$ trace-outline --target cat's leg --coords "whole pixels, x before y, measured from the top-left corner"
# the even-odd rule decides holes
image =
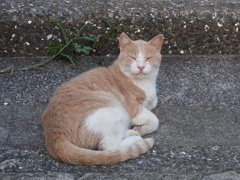
[[[110,137],[108,137],[102,140],[101,145],[101,149],[105,150],[109,150],[118,149],[120,147],[126,147],[131,145],[141,140],[142,140],[142,138],[139,133],[138,131],[130,129],[131,130],[126,130],[126,129],[122,127],[118,127],[119,132],[116,131],[116,133]],[[126,131],[124,134],[124,136],[121,132],[121,130]]]
[[[158,101],[158,98],[156,92],[154,93],[152,93],[152,95],[148,97],[146,97],[145,102],[144,100],[143,106],[150,110],[154,109],[157,105]]]
[[[150,110],[154,109],[157,105],[158,101],[158,100],[157,96],[153,96],[155,97],[148,103],[150,104],[147,104],[146,108]]]
[[[142,138],[138,132],[134,130],[133,129],[130,133],[128,129],[125,134],[125,136],[123,136],[123,134],[118,132],[110,137],[111,136],[104,138],[101,142],[101,150],[112,150],[119,149],[119,148],[131,146],[133,144],[134,144],[139,141],[143,139]],[[130,135],[128,136],[126,138],[126,135]],[[120,129],[122,128],[120,127],[119,127]]]
[[[136,136],[132,135],[134,136],[130,136],[128,137],[123,139],[120,144],[120,147],[128,147],[132,145],[133,144],[134,144],[139,141],[143,140],[144,139],[140,136]]]
[[[99,143],[99,149],[104,150],[110,150],[117,149],[121,146],[123,140],[127,144],[132,143],[136,141],[138,139],[134,138],[129,138],[135,135],[140,135],[135,131],[133,130],[129,131],[130,122],[130,118],[127,112],[123,107],[119,106],[114,106],[116,107],[108,107],[99,109],[94,113],[87,118],[86,121],[86,125],[85,125],[88,130],[98,133],[102,135],[102,138]]]
[[[127,130],[124,136],[124,138],[126,138],[130,136],[140,136],[139,132],[135,130],[131,129]]]
[[[157,129],[159,125],[159,121],[157,117],[150,111],[147,108],[143,107],[141,112],[135,117],[131,120],[131,124],[135,127],[133,129],[137,131],[142,135],[148,134],[153,132]]]

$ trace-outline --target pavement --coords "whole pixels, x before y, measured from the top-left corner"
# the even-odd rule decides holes
[[[160,179],[167,180],[240,180],[240,53],[240,2],[236,0],[167,0],[121,0],[104,0],[100,1],[92,0],[0,0],[0,71],[8,67],[28,67],[47,58],[46,48],[51,41],[63,41],[60,29],[56,26],[57,20],[62,23],[68,35],[72,37],[74,33],[86,23],[88,24],[81,35],[94,36],[101,34],[107,34],[109,39],[101,38],[92,56],[79,56],[77,70],[61,61],[51,61],[40,68],[24,71],[10,72],[14,77],[0,78],[0,179],[7,180],[31,179],[36,180],[64,180],[68,179],[81,180],[117,179],[134,180]],[[133,39],[139,39],[148,40],[158,34],[163,34],[165,38],[162,51],[163,57],[157,82],[157,90],[159,101],[158,105],[153,111],[160,120],[159,130],[147,136],[154,138],[156,143],[153,149],[144,155],[136,159],[112,166],[75,166],[62,163],[54,160],[50,157],[45,149],[41,119],[41,115],[55,89],[62,83],[83,72],[103,64],[108,67],[119,54],[117,36],[123,31]],[[75,43],[81,44],[82,40]]]
[[[153,111],[160,120],[159,130],[147,136],[155,138],[156,143],[154,148],[144,155],[136,159],[112,166],[75,166],[66,164],[53,160],[46,151],[44,143],[43,130],[40,116],[56,87],[80,73],[99,66],[99,62],[110,65],[117,56],[83,56],[79,58],[77,69],[65,64],[61,61],[52,61],[44,65],[41,69],[13,72],[14,77],[7,77],[0,80],[0,173],[0,179],[39,179],[43,180],[54,179],[97,179],[152,179],[162,179],[167,180],[178,179],[211,180],[218,179],[223,180],[230,179],[235,180],[240,179],[240,110],[240,56],[225,56],[221,55],[207,56],[168,56],[164,54],[157,82],[157,90],[159,101],[158,105]],[[11,66],[25,67],[45,59],[47,57],[36,57],[34,58],[0,58],[0,69]]]

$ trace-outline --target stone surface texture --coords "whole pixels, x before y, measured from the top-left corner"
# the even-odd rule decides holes
[[[105,33],[109,30],[109,25],[122,29],[110,33],[107,38],[102,38],[99,42],[96,54],[104,55],[109,54],[116,55],[118,52],[116,37],[123,31],[127,33],[132,39],[143,39],[148,40],[159,33],[164,34],[165,38],[163,54],[177,55],[181,54],[188,55],[224,54],[231,55],[239,55],[240,51],[240,35],[239,31],[240,25],[240,2],[236,0],[198,0],[194,1],[190,0],[185,0],[181,1],[175,0],[123,0],[121,1],[115,0],[42,0],[1,0],[0,5],[0,57],[9,56],[13,57],[24,56],[45,56],[46,52],[45,48],[49,46],[49,42],[63,40],[61,33],[56,24],[58,21],[62,22],[68,33],[72,35],[87,22],[88,26],[84,30],[82,35],[96,36]],[[82,41],[77,42],[82,44]]]
[[[0,0],[0,74],[5,68],[18,67],[27,67],[49,58],[46,49],[52,41],[63,43],[64,41],[61,31],[57,25],[58,20],[62,24],[70,38],[85,24],[87,25],[80,35],[95,37],[99,35],[106,35],[100,38],[91,56],[79,56],[76,69],[62,61],[51,61],[40,68],[26,71],[15,71],[9,72],[13,77],[0,77],[0,179],[7,180],[102,180],[122,179],[127,180],[150,180],[154,179],[173,180],[240,180],[240,55],[240,0],[234,0],[128,0]],[[99,64],[110,65],[116,58],[119,51],[117,37],[121,32],[125,32],[133,39],[149,40],[158,34],[163,34],[165,38],[162,51],[163,57],[157,82],[158,104],[153,111],[161,121],[158,131],[146,136],[155,138],[155,146],[146,154],[136,159],[112,166],[73,166],[53,160],[47,153],[44,143],[41,115],[53,92],[62,83],[90,69],[100,66]],[[79,44],[93,45],[89,42],[79,39],[74,42]]]
[[[53,61],[36,70],[13,72],[14,77],[0,78],[0,173],[0,179],[73,179],[77,180],[86,179],[129,179],[133,180],[144,179],[162,179],[166,180],[175,179],[195,179],[199,180],[226,179],[239,179],[240,165],[240,121],[239,117],[240,77],[240,56],[163,56],[157,83],[157,88],[159,103],[153,111],[160,120],[159,130],[147,136],[155,138],[156,143],[154,148],[144,155],[136,159],[112,166],[74,166],[55,161],[50,157],[45,149],[41,119],[41,114],[55,89],[62,83],[83,72],[98,66],[99,62],[110,65],[117,56],[83,57],[79,59],[78,69],[74,69],[70,66],[66,66],[62,61]],[[46,58],[0,58],[1,68],[11,66],[30,66],[29,62],[36,63]]]

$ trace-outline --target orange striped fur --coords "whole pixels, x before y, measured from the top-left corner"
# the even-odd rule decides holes
[[[84,73],[61,85],[56,91],[52,97],[42,116],[46,146],[49,153],[53,158],[72,164],[97,165],[109,165],[114,164],[135,158],[145,153],[154,146],[154,140],[151,138],[144,139],[140,136],[157,130],[159,123],[158,119],[150,110],[157,106],[156,85],[156,79],[161,60],[160,52],[163,41],[163,36],[159,35],[148,42],[140,40],[136,41],[132,41],[126,34],[122,33],[119,38],[120,50],[120,54],[117,60],[110,66],[106,68],[102,67],[94,69]]]

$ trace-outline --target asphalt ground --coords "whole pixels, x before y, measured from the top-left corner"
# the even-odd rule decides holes
[[[147,136],[153,137],[156,142],[154,148],[144,155],[136,159],[112,166],[73,166],[56,161],[49,157],[44,145],[43,132],[40,116],[56,87],[62,83],[83,72],[98,66],[103,63],[107,66],[112,63],[116,56],[102,56],[98,57],[88,56],[80,56],[77,70],[61,61],[53,61],[37,69],[25,71],[12,72],[13,77],[0,78],[0,179],[200,179],[208,180],[213,179],[240,179],[240,140],[240,110],[240,56],[163,56],[157,83],[157,90],[159,101],[158,105],[153,111],[160,120],[159,130]],[[45,59],[47,57],[37,57],[35,58],[0,58],[0,69],[12,66],[25,67]]]

